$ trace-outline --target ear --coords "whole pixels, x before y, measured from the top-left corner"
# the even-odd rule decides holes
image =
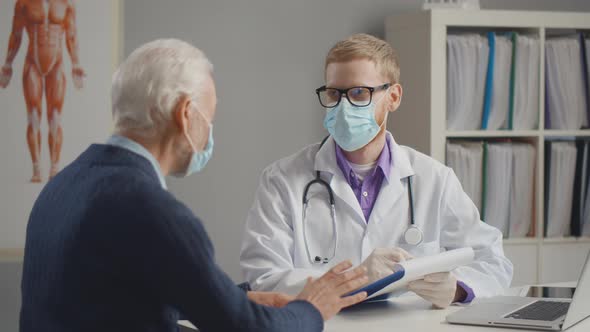
[[[173,113],[173,117],[174,123],[177,129],[181,132],[185,132],[188,128],[190,121],[190,111],[192,103],[191,99],[187,96],[183,96],[178,99],[178,101],[174,107]]]
[[[388,109],[389,112],[395,112],[399,107],[401,103],[403,91],[402,87],[398,82],[390,87],[389,99],[391,101],[389,106]]]

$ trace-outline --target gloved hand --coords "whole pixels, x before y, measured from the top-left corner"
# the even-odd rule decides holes
[[[376,281],[393,273],[393,268],[395,264],[413,258],[408,252],[400,248],[377,248],[360,264],[367,269],[367,275],[369,279],[369,283]]]
[[[424,299],[430,302],[437,308],[445,308],[455,301],[457,290],[457,280],[449,271],[427,275],[422,280],[418,280],[408,283],[408,289],[412,291]]]

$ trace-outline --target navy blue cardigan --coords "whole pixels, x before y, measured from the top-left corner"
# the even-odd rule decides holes
[[[322,331],[323,323],[320,313],[307,301],[295,301],[280,309],[258,305],[248,300],[246,296],[215,263],[212,245],[202,224],[189,209],[161,187],[155,172],[148,160],[122,148],[106,145],[93,145],[45,186],[34,205],[28,221],[22,284],[22,305],[19,328],[22,332],[119,331],[129,332],[176,331],[179,312],[203,331]]]

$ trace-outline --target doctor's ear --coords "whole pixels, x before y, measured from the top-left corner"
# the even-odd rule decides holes
[[[184,132],[188,128],[190,123],[191,109],[194,105],[192,105],[193,101],[187,96],[183,96],[178,99],[178,101],[174,107],[173,112],[173,119],[175,126],[180,132]]]
[[[390,102],[388,106],[388,112],[392,112],[396,111],[399,107],[400,106],[403,92],[402,86],[398,83],[396,83],[389,88],[389,94],[388,98]]]

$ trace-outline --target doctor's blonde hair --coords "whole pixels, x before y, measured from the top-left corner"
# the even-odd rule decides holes
[[[338,42],[330,49],[326,58],[325,65],[325,70],[330,63],[345,62],[362,59],[367,59],[375,63],[377,70],[386,78],[390,80],[390,83],[399,83],[400,77],[400,70],[397,56],[394,50],[386,41],[364,33],[358,33]]]

